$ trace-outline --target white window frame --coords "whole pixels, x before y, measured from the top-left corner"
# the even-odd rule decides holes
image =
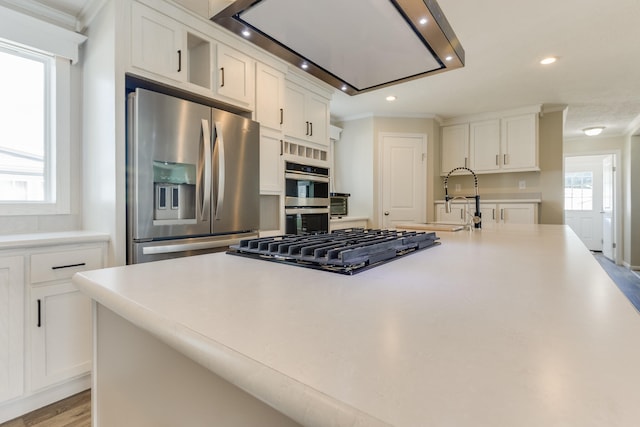
[[[0,38],[5,42],[54,56],[51,77],[51,99],[48,103],[50,110],[49,136],[51,140],[45,150],[45,156],[55,174],[55,178],[49,173],[44,179],[54,178],[55,184],[50,193],[53,200],[46,202],[0,202],[0,216],[33,215],[55,215],[71,213],[70,157],[71,141],[71,64],[78,61],[79,46],[86,40],[86,36],[37,19],[0,5]]]
[[[46,201],[0,201],[0,215],[39,215],[70,214],[70,99],[71,95],[70,62],[65,59],[56,57],[47,65],[49,81],[45,85],[45,103],[46,107],[45,120],[44,153],[44,175],[45,195]],[[28,53],[16,52],[16,55],[28,57]]]

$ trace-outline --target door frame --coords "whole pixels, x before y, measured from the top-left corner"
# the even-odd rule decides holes
[[[580,152],[563,153],[563,190],[564,188],[565,164],[567,157],[595,156],[600,155],[612,155],[614,166],[614,186],[613,208],[614,212],[612,216],[614,242],[616,246],[613,250],[615,264],[622,265],[622,254],[623,250],[622,243],[622,226],[623,222],[622,215],[622,189],[621,150],[615,149],[613,150],[595,150]],[[564,222],[564,203],[563,205],[563,224]]]
[[[378,157],[377,166],[377,189],[376,193],[377,201],[376,205],[377,213],[377,225],[381,228],[384,221],[383,216],[383,199],[382,195],[383,185],[384,159],[384,137],[415,138],[420,138],[422,142],[423,157],[422,162],[422,177],[424,184],[424,191],[422,197],[423,211],[423,215],[425,222],[427,217],[427,192],[429,175],[427,170],[428,164],[427,158],[428,148],[428,135],[424,133],[385,132],[378,132],[377,157]]]

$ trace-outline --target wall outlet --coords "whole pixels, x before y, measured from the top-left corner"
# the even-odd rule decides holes
[[[461,190],[461,184],[455,184],[455,192],[460,192]]]
[[[519,183],[519,189],[521,190],[526,189],[526,181],[524,180],[520,180]]]

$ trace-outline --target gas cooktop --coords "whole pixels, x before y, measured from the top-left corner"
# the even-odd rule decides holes
[[[285,235],[242,240],[239,244],[231,246],[227,254],[237,255],[246,257],[351,275],[418,251],[440,244],[434,231],[429,233],[413,231],[360,229],[346,229],[331,232],[305,235]]]

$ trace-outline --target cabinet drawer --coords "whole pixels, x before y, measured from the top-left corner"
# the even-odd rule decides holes
[[[56,252],[36,254],[31,256],[31,283],[36,283],[70,278],[76,272],[102,268],[102,248],[86,248],[82,249]]]

